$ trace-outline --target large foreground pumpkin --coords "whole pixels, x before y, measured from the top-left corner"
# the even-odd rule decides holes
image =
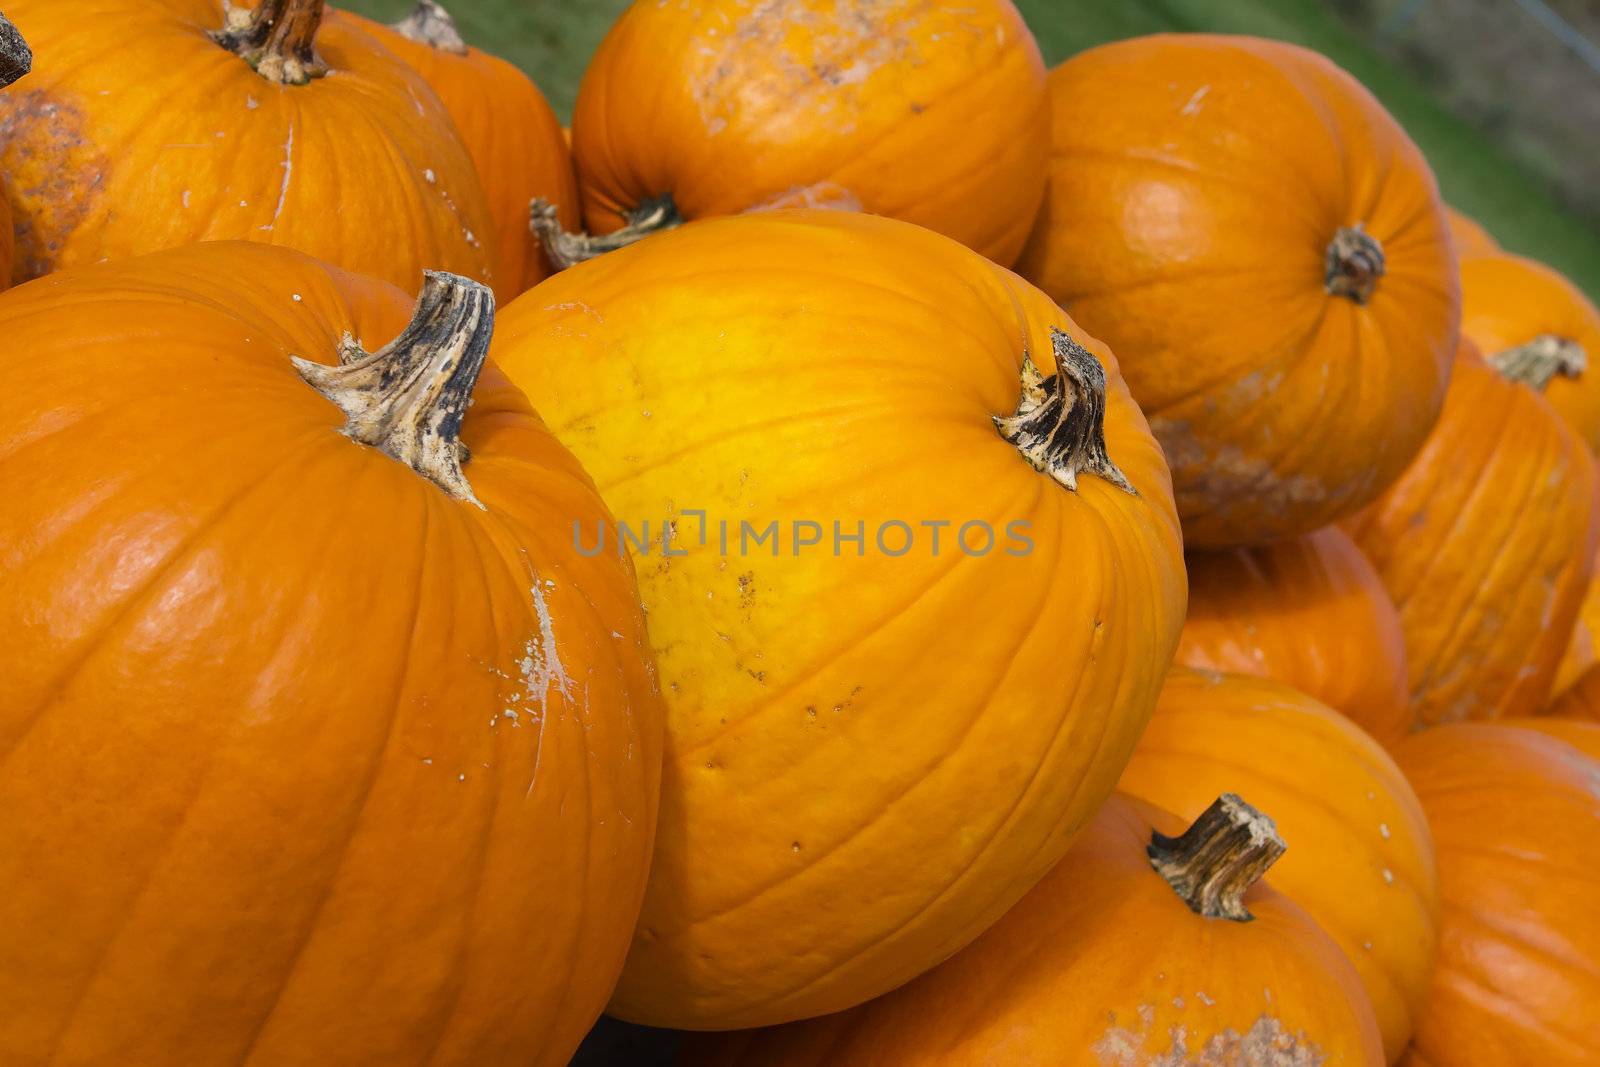
[[[1192,552],[1186,558],[1191,591],[1177,661],[1189,666],[1277,679],[1329,705],[1387,744],[1410,729],[1405,651],[1399,617],[1376,571],[1347,535],[1334,526],[1306,536],[1269,545],[1212,552]]]
[[[1272,870],[1271,883],[1307,910],[1352,961],[1372,1002],[1389,1061],[1399,1059],[1428,992],[1437,944],[1438,892],[1431,838],[1420,804],[1392,759],[1373,739],[1319,703],[1277,682],[1179,669],[1170,674],[1155,713],[1118,787],[1186,819],[1199,816],[1220,791],[1236,790],[1269,811],[1290,849]]]
[[[929,4],[923,0],[772,0],[754,6],[746,0],[713,0],[692,4],[636,0],[612,27],[585,73],[573,117],[573,145],[587,226],[597,233],[640,233],[668,222],[777,206],[843,206],[904,219],[949,235],[1003,264],[1012,263],[1022,246],[1044,190],[1048,117],[1044,67],[1034,39],[1010,0],[968,0],[958,5]]]
[[[411,311],[404,294],[265,245],[211,244],[49,277],[0,297],[0,492],[0,755],[0,1063],[15,1064],[563,1064],[610,994],[644,889],[659,772],[660,708],[629,568],[613,556],[585,559],[573,551],[564,524],[607,514],[586,475],[497,371],[487,370],[466,423],[460,421],[488,343],[493,301],[480,285],[433,275],[411,326],[388,347]]]
[[[1436,844],[1443,907],[1440,954],[1429,1003],[1420,1019],[1408,1063],[1412,1067],[1588,1067],[1600,1061],[1600,969],[1600,927],[1594,908],[1600,896],[1600,765],[1560,740],[1515,727],[1495,724],[1457,724],[1425,732],[1402,745],[1396,754],[1426,810]]]
[[[1238,37],[1164,35],[1114,43],[1079,54],[1050,74],[1053,132],[1048,194],[1019,268],[1118,353],[1127,381],[1172,464],[1176,500],[1189,547],[1229,547],[1307,533],[1367,503],[1401,472],[1428,432],[1444,396],[1459,314],[1455,259],[1432,174],[1402,129],[1354,79],[1321,56],[1288,44]]]
[[[655,531],[639,576],[670,710],[661,831],[640,931],[611,1010],[631,1020],[704,1029],[764,1024],[845,1008],[908,980],[972,940],[1050,868],[1113,785],[1152,707],[1182,621],[1184,578],[1167,470],[1106,349],[1079,331],[1043,294],[949,239],[900,222],[848,212],[795,211],[706,220],[580,265],[545,281],[506,310],[495,357],[589,468],[620,521]],[[598,530],[574,532],[593,552]]]
[[[919,980],[855,1011],[762,1031],[691,1038],[683,1067],[1023,1067],[1195,1065],[1378,1067],[1385,1061],[1370,1008],[1347,959],[1290,897],[1257,880],[1284,848],[1270,821],[1235,797],[1223,797],[1179,837],[1186,821],[1121,794],[1111,797],[1061,864],[973,945]]]
[[[1378,570],[1400,614],[1407,649],[1412,709],[1419,727],[1447,721],[1533,714],[1544,705],[1592,574],[1597,533],[1595,464],[1586,446],[1539,394],[1488,366],[1465,341],[1440,421],[1414,463],[1380,499],[1345,525]]]
[[[135,255],[202,240],[240,239],[291,247],[416,292],[424,269],[445,270],[491,282],[496,253],[492,219],[472,163],[440,102],[420,76],[347,20],[322,21],[324,0],[269,0],[225,14],[222,0],[7,0],[6,10],[38,51],[36,70],[24,83],[0,96],[0,173],[6,174],[18,245],[13,275],[19,282],[57,269]]]

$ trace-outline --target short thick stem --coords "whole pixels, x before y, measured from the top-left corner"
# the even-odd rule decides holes
[[[429,272],[410,323],[394,341],[369,355],[348,337],[340,349],[340,366],[331,366],[294,357],[293,363],[303,379],[347,414],[342,434],[376,448],[428,478],[452,497],[480,506],[461,468],[467,455],[458,435],[491,340],[494,321],[494,297],[482,284],[447,273]]]
[[[1578,377],[1586,371],[1587,354],[1575,340],[1552,334],[1543,334],[1524,344],[1501,351],[1488,357],[1488,362],[1509,380],[1523,383],[1541,392],[1555,376]]]
[[[1154,831],[1147,851],[1151,864],[1193,911],[1207,917],[1249,922],[1253,917],[1243,904],[1243,897],[1287,848],[1271,819],[1231,793],[1220,796],[1180,837],[1171,838]]]
[[[300,85],[327,73],[327,67],[316,54],[315,41],[325,11],[325,0],[262,0],[253,10],[242,10],[225,4],[225,26],[211,35],[219,44],[243,58],[265,79],[274,83]]]
[[[1104,370],[1094,356],[1061,330],[1052,327],[1051,336],[1057,372],[1046,379],[1025,351],[1021,371],[1021,396],[1015,414],[992,418],[1002,437],[1016,446],[1027,462],[1068,489],[1076,492],[1078,473],[1091,473],[1134,495],[1136,490],[1108,456],[1104,434],[1104,417],[1106,382]]]
[[[417,5],[411,14],[394,25],[394,29],[404,37],[440,50],[456,54],[467,54],[468,48],[460,34],[452,16],[437,0],[418,0]]]
[[[0,88],[8,86],[30,72],[33,59],[31,50],[20,33],[12,23],[0,13]]]
[[[1367,303],[1385,271],[1385,256],[1381,244],[1358,223],[1352,227],[1341,227],[1327,247],[1325,255],[1325,287],[1329,294],[1346,297],[1361,306]]]
[[[530,228],[539,240],[549,262],[554,269],[562,270],[611,251],[633,244],[646,237],[681,225],[683,221],[670,194],[644,202],[636,209],[627,213],[627,225],[609,234],[597,235],[570,232],[563,229],[557,214],[557,206],[542,198],[535,199],[530,206]]]

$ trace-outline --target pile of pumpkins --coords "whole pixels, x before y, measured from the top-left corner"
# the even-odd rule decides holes
[[[34,69],[0,96],[0,181],[5,185],[0,416],[0,1064],[564,1064],[599,1014],[684,1031],[681,1063],[735,1065],[1571,1065],[1600,1063],[1600,584],[1596,584],[1600,315],[1573,285],[1447,211],[1419,149],[1357,81],[1316,53],[1263,39],[1161,35],[1094,48],[1049,71],[1010,0],[634,3],[592,59],[569,136],[526,76],[463,41],[435,0],[388,27],[305,0],[8,0]]]

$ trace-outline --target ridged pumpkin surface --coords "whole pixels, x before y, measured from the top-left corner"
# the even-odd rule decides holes
[[[1148,715],[1179,634],[1185,590],[1177,527],[1160,452],[1117,376],[1114,358],[1036,290],[949,239],[897,221],[847,212],[795,210],[702,221],[560,272],[505,310],[494,356],[588,467],[619,520],[656,529],[656,547],[637,565],[670,712],[662,824],[644,916],[611,1012],[639,1022],[709,1028],[767,1024],[848,1007],[912,978],[972,940],[1050,868],[1113,785]],[[1053,326],[1105,380],[1105,447],[1137,495],[1083,469],[1074,492],[1026,463],[993,421],[1018,407],[1024,353],[1054,382]],[[795,548],[796,521],[816,522],[820,546]],[[777,540],[739,545],[741,523],[758,532],[778,523]],[[864,532],[862,547],[834,540],[834,525]],[[676,527],[671,557],[661,552],[658,523]],[[1031,550],[1007,536],[1009,524],[1026,523]],[[980,554],[984,536],[966,523],[988,523],[995,547]],[[945,522],[938,550],[928,524]]]
[[[1455,209],[1447,207],[1446,211],[1449,227],[1459,258],[1463,260],[1475,256],[1500,254],[1502,250],[1499,244],[1479,222]]]
[[[1430,429],[1445,393],[1459,314],[1455,258],[1432,174],[1414,144],[1363,87],[1321,55],[1287,44],[1237,36],[1160,35],[1108,44],[1077,55],[1050,73],[1053,127],[1048,193],[1018,268],[1117,353],[1127,381],[1172,464],[1176,499],[1189,548],[1231,547],[1308,533],[1369,502],[1403,470]]]
[[[642,896],[655,815],[661,714],[629,566],[574,553],[561,523],[606,512],[585,473],[492,367],[465,422],[466,474],[483,509],[451,496],[407,466],[338,432],[345,415],[297,373],[291,354],[331,365],[346,331],[370,350],[393,339],[412,311],[402,292],[260,244],[217,243],[54,275],[0,296],[0,491],[0,633],[0,1061],[11,1067],[123,1064],[563,1064],[610,994]]]
[[[1588,669],[1569,687],[1550,704],[1546,714],[1566,718],[1600,722],[1600,665]]]
[[[1591,580],[1583,599],[1566,648],[1558,665],[1551,691],[1552,695],[1558,697],[1572,688],[1591,667],[1600,662],[1600,584]]]
[[[916,0],[765,0],[712,0],[691,4],[636,0],[612,27],[585,73],[573,118],[573,146],[587,225],[596,232],[612,232],[645,203],[669,195],[679,216],[694,219],[767,207],[843,206],[903,219],[948,235],[1004,265],[1016,260],[1043,194],[1049,126],[1044,67],[1033,37],[1010,0],[970,0],[951,6]]]
[[[1289,849],[1270,871],[1269,882],[1307,910],[1351,960],[1372,1002],[1389,1062],[1399,1059],[1428,992],[1437,945],[1438,892],[1431,837],[1420,804],[1392,759],[1374,740],[1323,705],[1275,681],[1179,669],[1169,675],[1155,714],[1117,788],[1187,819],[1195,818],[1223,791],[1235,791],[1272,816]]]
[[[1187,554],[1190,594],[1177,660],[1188,666],[1275,679],[1314,697],[1350,718],[1384,744],[1396,739],[1410,729],[1405,647],[1398,615],[1376,571],[1348,536],[1334,526],[1309,535],[1264,546]]]
[[[1411,467],[1380,499],[1344,526],[1376,567],[1400,613],[1409,666],[1412,710],[1418,727],[1449,721],[1535,714],[1545,703],[1591,577],[1597,535],[1595,465],[1587,447],[1540,395],[1486,365],[1468,343],[1464,343],[1440,421]]]

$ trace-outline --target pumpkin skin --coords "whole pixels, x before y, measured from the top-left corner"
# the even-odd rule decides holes
[[[505,60],[461,42],[443,9],[431,0],[422,0],[417,15],[393,27],[353,15],[339,16],[356,23],[419,72],[442,100],[475,164],[495,221],[499,252],[495,273],[496,296],[508,301],[548,275],[551,270],[529,226],[530,201],[539,196],[557,205],[563,225],[579,225],[578,198],[570,151],[558,118],[536,85],[521,70]]]
[[[1010,0],[974,0],[954,8],[911,0],[876,0],[843,6],[831,0],[782,0],[753,7],[744,0],[716,0],[690,5],[636,0],[615,23],[588,66],[574,109],[573,147],[586,225],[597,234],[618,230],[645,203],[669,194],[679,218],[694,219],[767,207],[846,207],[903,219],[951,236],[1003,265],[1015,261],[1044,192],[1048,113],[1044,66],[1034,39]]]
[[[1600,665],[1588,669],[1549,706],[1546,715],[1570,719],[1600,722]]]
[[[1244,898],[1254,921],[1237,922],[1195,914],[1152,867],[1146,852],[1153,828],[1171,835],[1185,822],[1138,800],[1118,794],[1109,799],[1062,862],[986,933],[950,961],[902,988],[850,1012],[761,1031],[691,1036],[681,1063],[688,1067],[873,1067],[899,1065],[1056,1067],[1065,1064],[1141,1067],[1152,1064],[1343,1064],[1376,1067],[1384,1062],[1377,1031],[1358,980],[1340,951],[1290,897],[1260,882]]]
[[[1505,725],[1531,730],[1557,739],[1572,746],[1591,760],[1600,761],[1600,722],[1573,717],[1565,717],[1548,714],[1540,716],[1504,720]],[[1600,763],[1597,763],[1597,775],[1600,775]]]
[[[1189,603],[1176,660],[1186,666],[1276,679],[1338,710],[1386,745],[1409,731],[1410,718],[1404,641],[1398,615],[1375,569],[1347,535],[1333,526],[1303,537],[1264,546],[1188,554]]]
[[[1464,260],[1470,257],[1500,254],[1502,250],[1499,244],[1480,223],[1455,209],[1447,206],[1446,212],[1449,228],[1459,259]]]
[[[1235,790],[1272,816],[1290,849],[1271,869],[1269,882],[1304,908],[1350,959],[1371,1001],[1389,1063],[1399,1059],[1428,993],[1437,946],[1438,892],[1431,838],[1423,811],[1394,761],[1373,739],[1322,704],[1276,681],[1176,668],[1168,677],[1155,713],[1117,788],[1185,819],[1197,817],[1222,790]]]
[[[1344,526],[1375,566],[1400,613],[1409,667],[1412,710],[1418,727],[1451,721],[1535,714],[1544,704],[1591,576],[1596,540],[1596,488],[1594,462],[1584,444],[1535,391],[1505,379],[1464,341],[1440,421],[1412,465],[1381,498]]]
[[[639,934],[609,1013],[636,1022],[699,1030],[762,1025],[846,1008],[905,982],[968,943],[1046,872],[1113,785],[1151,709],[1178,636],[1185,591],[1179,535],[1161,454],[1121,383],[1110,351],[1080,332],[1042,293],[947,238],[904,223],[856,213],[818,210],[761,213],[695,222],[556,274],[504,311],[494,357],[589,468],[612,510],[632,527],[672,520],[680,532],[668,558],[658,544],[638,570],[670,713],[661,828]],[[1023,350],[1045,371],[1054,366],[1048,328],[1060,326],[1104,366],[1106,450],[1138,495],[1082,471],[1072,492],[1023,461],[993,420],[1017,408]],[[845,541],[797,551],[788,530],[802,518],[866,531],[861,553]],[[904,533],[875,537],[891,523],[952,522],[937,553],[924,527],[900,556]],[[741,522],[758,531],[777,521],[784,544],[740,546]],[[1030,522],[1032,552],[1007,555],[1009,523]],[[997,547],[979,556],[982,535],[958,533],[966,522],[989,522]]]
[[[346,19],[329,19],[315,36],[315,49],[334,75],[295,84],[270,80],[207,35],[225,24],[221,0],[15,0],[6,10],[35,47],[39,59],[29,79],[0,97],[0,171],[6,172],[18,246],[12,276],[19,282],[67,267],[132,256],[198,241],[239,239],[291,247],[415,293],[425,269],[442,270],[492,283],[496,253],[492,219],[474,167],[437,98],[417,74]],[[302,9],[321,0],[288,0]]]
[[[1187,546],[1202,549],[1258,544],[1311,532],[1366,504],[1403,470],[1431,427],[1445,392],[1460,314],[1455,259],[1432,175],[1417,149],[1363,87],[1325,58],[1295,46],[1250,38],[1184,34],[1139,38],[1087,50],[1050,73],[1053,125],[1048,193],[1018,268],[1117,353],[1129,385],[1169,458]],[[1339,294],[1349,283],[1327,269],[1332,245],[1343,240],[1381,242],[1381,277],[1367,276],[1371,295]]]
[[[1413,1067],[1503,1067],[1514,1064],[1566,1067],[1593,1064],[1600,1056],[1600,1034],[1592,1025],[1600,1009],[1600,929],[1593,919],[1600,883],[1592,861],[1600,841],[1600,766],[1557,738],[1501,724],[1475,723],[1444,726],[1410,738],[1395,752],[1429,817],[1438,858],[1442,907],[1440,955],[1429,1003],[1419,1022],[1407,1064]]]
[[[1600,661],[1600,584],[1591,581],[1580,605],[1578,615],[1562,658],[1558,666],[1551,692],[1558,696],[1567,692],[1594,665]]]
[[[345,331],[373,346],[396,335],[412,305],[401,291],[262,244],[214,243],[53,275],[0,296],[0,321],[12,343],[0,370],[1,599],[0,712],[0,993],[0,1061],[10,1064],[388,1063],[405,1064],[565,1063],[611,991],[642,898],[658,787],[661,710],[629,566],[613,557],[583,559],[553,527],[552,516],[606,514],[589,478],[497,371],[486,371],[465,424],[466,473],[482,509],[450,496],[406,466],[339,433],[344,414],[297,375],[290,353],[331,364]]]

